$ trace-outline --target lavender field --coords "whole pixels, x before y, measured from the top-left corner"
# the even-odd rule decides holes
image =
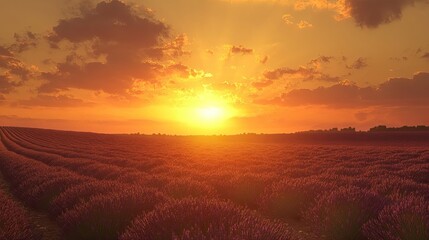
[[[0,202],[0,239],[17,240],[37,239],[146,240],[201,240],[263,240],[267,239],[302,240],[324,239],[333,240],[429,240],[429,141],[426,135],[412,136],[402,133],[395,135],[354,135],[335,137],[306,136],[302,137],[246,136],[188,137],[132,135],[109,135],[23,128],[3,127],[1,131],[0,158]]]

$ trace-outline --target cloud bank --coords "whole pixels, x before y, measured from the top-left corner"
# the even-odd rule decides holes
[[[429,73],[423,72],[415,74],[412,78],[392,78],[376,87],[361,87],[351,84],[336,84],[329,87],[321,87],[314,89],[297,89],[283,94],[279,97],[267,100],[257,101],[258,103],[291,106],[306,106],[317,105],[338,108],[356,108],[378,106],[392,107],[405,106],[427,106],[429,103],[429,94],[426,93],[429,88]]]
[[[73,45],[72,49],[85,49],[87,54],[77,54],[71,50],[65,61],[57,63],[55,71],[42,73],[42,77],[46,82],[40,87],[39,92],[44,93],[52,93],[72,88],[92,90],[99,90],[112,94],[131,94],[134,86],[141,82],[159,83],[162,78],[174,75],[184,76],[193,71],[192,70],[175,62],[176,58],[186,53],[183,48],[187,41],[185,35],[173,36],[169,27],[164,23],[158,20],[148,12],[139,12],[130,6],[118,0],[99,2],[94,8],[83,11],[77,16],[59,21],[48,38],[51,47],[56,49],[65,44]]]

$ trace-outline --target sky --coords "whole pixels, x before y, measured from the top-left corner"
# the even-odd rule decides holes
[[[316,129],[355,127],[360,131],[378,125],[398,126],[409,125],[429,125],[429,0],[129,0],[43,0],[0,0],[0,125],[111,133],[220,134],[255,133],[284,133]]]

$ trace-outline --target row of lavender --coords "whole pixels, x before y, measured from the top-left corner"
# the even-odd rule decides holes
[[[154,191],[163,196],[155,209],[143,210],[123,236],[136,239],[150,232],[160,234],[159,239],[173,238],[186,239],[234,239],[226,234],[250,233],[257,239],[266,239],[267,234],[275,234],[269,239],[289,239],[290,235],[283,225],[275,221],[264,220],[257,215],[261,215],[291,223],[299,223],[305,230],[330,239],[428,239],[429,233],[428,201],[429,197],[429,152],[423,148],[409,148],[387,147],[379,148],[342,146],[338,147],[314,146],[290,146],[278,145],[206,143],[169,139],[147,138],[126,140],[123,135],[117,138],[111,136],[90,134],[81,137],[76,133],[64,133],[42,130],[5,128],[3,142],[9,150],[39,161],[91,179],[91,185],[84,183],[66,187],[63,193],[49,202],[69,236],[79,232],[92,235],[92,239],[110,239],[103,235],[115,236],[135,217],[117,217],[125,220],[122,225],[114,222],[97,222],[92,215],[103,215],[94,204],[77,211],[80,201],[102,196],[123,203],[110,195],[114,194],[131,199],[123,190],[130,186],[132,192],[137,192],[136,187]],[[250,215],[269,230],[258,238],[249,225],[234,226],[233,222],[240,218],[240,222],[256,225],[246,220]],[[228,217],[227,211],[236,213],[230,222],[217,223],[215,219]],[[110,155],[99,156],[95,154],[104,146],[112,150]],[[193,209],[191,217],[175,211],[181,206],[185,209]],[[150,167],[135,167],[145,163],[147,155],[157,160],[149,159]],[[114,207],[101,201],[99,209]],[[127,149],[127,141],[133,146],[139,144],[144,147]],[[70,215],[79,217],[67,224],[63,219],[74,219]],[[167,223],[187,222],[187,224],[175,226]],[[123,153],[131,159],[115,158]],[[241,207],[257,210],[256,215]],[[221,209],[212,213],[204,208]],[[199,200],[181,199],[196,196]],[[116,146],[107,140],[115,140]],[[153,239],[157,239],[155,235],[148,235]],[[68,134],[74,135],[72,141]],[[89,145],[88,137],[93,144]]]
[[[7,239],[16,240],[20,239],[27,240],[37,240],[41,239],[42,235],[36,230],[27,211],[20,205],[10,196],[4,191],[0,189],[0,239]]]
[[[55,160],[51,155],[42,156],[37,153],[24,150],[13,144],[8,137],[7,133],[2,132],[2,140],[11,152],[1,146],[0,153],[0,167],[14,190],[14,194],[24,201],[28,205],[41,210],[48,211],[56,219],[63,229],[66,239],[165,239],[170,237],[178,239],[200,239],[201,234],[213,234],[219,238],[258,239],[291,239],[289,232],[282,223],[264,219],[253,212],[236,206],[229,202],[205,198],[195,199],[175,200],[160,192],[155,189],[144,186],[144,182],[133,184],[110,180],[100,179],[79,173],[79,168],[73,164],[73,160],[56,156]],[[177,209],[177,205],[185,208],[194,207],[195,211],[188,216],[173,214],[170,209]],[[37,160],[14,153],[14,151],[28,155],[32,153]],[[159,221],[163,221],[163,228],[159,228]],[[178,217],[183,219],[176,222]]]

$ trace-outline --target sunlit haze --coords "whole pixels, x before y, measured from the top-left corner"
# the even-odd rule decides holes
[[[365,130],[376,125],[429,125],[429,30],[429,5],[427,0],[371,1],[347,0],[135,0],[49,0],[41,1],[15,0],[2,2],[0,10],[0,125],[18,126],[111,133],[222,134],[253,133],[279,133],[352,126],[359,130]]]

